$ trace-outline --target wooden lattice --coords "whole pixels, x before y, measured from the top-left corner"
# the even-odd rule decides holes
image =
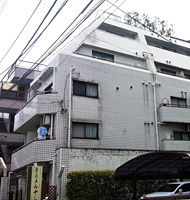
[[[56,198],[57,186],[49,186],[49,184],[48,183],[44,181],[42,184],[42,199],[45,199],[45,197],[48,197],[48,200],[56,200]]]

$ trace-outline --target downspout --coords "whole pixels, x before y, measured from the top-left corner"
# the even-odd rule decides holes
[[[143,56],[146,58],[149,70],[152,72],[153,78],[153,83],[149,82],[153,87],[153,91],[154,105],[154,110],[155,126],[156,142],[156,149],[159,150],[160,150],[159,137],[158,126],[157,109],[156,92],[156,85],[158,84],[157,79],[157,72],[153,59],[153,54],[147,52],[143,52]]]
[[[153,84],[153,89],[154,103],[154,108],[155,122],[155,126],[156,138],[157,150],[160,150],[159,138],[158,129],[158,123],[157,114],[157,110],[156,95],[156,80]]]
[[[53,67],[53,92],[55,92],[55,84],[54,86],[56,78],[55,73],[56,67]]]
[[[50,135],[50,139],[53,139],[53,126],[54,116],[55,115],[51,114],[51,124]]]
[[[70,73],[69,86],[69,108],[68,113],[69,111],[68,127],[68,148],[70,148],[71,138],[70,139],[71,135],[71,116],[72,108],[71,110],[72,102],[72,71],[75,70],[75,67],[73,67],[70,69]]]
[[[57,154],[53,155],[53,159],[52,168],[52,186],[56,185],[55,184],[55,169],[56,159],[56,155]]]

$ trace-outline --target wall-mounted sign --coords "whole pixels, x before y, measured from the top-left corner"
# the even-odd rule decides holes
[[[41,200],[41,196],[42,182],[42,166],[38,166],[36,167],[28,167],[28,173],[27,190],[27,200]]]

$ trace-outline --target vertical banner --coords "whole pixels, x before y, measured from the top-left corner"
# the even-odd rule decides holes
[[[27,200],[41,200],[41,196],[42,182],[42,166],[38,166],[36,167],[28,167],[28,173],[27,190]]]

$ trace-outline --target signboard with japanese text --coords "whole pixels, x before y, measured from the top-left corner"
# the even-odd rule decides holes
[[[27,200],[41,200],[41,196],[42,180],[42,167],[40,166],[36,166],[38,167],[28,167],[28,173],[27,190]]]

